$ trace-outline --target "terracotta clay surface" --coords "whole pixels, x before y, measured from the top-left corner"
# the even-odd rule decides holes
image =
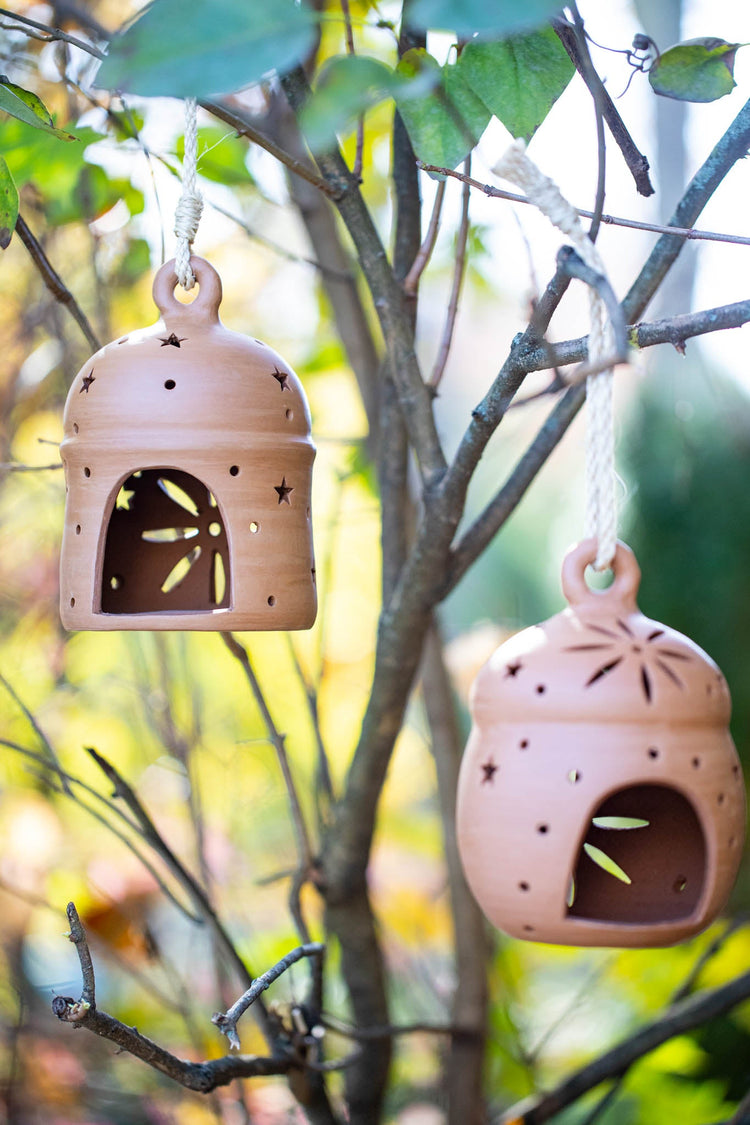
[[[316,616],[315,572],[310,513],[311,474],[315,451],[310,436],[310,414],[300,382],[282,358],[265,344],[224,328],[217,315],[223,290],[217,273],[207,262],[190,259],[199,287],[197,298],[188,306],[176,300],[174,262],[166,263],[155,276],[153,294],[162,319],[155,325],[106,345],[83,366],[73,383],[66,403],[61,451],[68,486],[61,563],[61,618],[68,629],[228,629],[281,630],[310,628]]]
[[[618,543],[612,585],[605,591],[591,591],[583,574],[596,555],[596,541],[588,540],[571,549],[563,565],[563,589],[570,608],[502,644],[480,672],[472,689],[473,727],[461,766],[457,815],[459,847],[468,882],[484,912],[497,927],[518,938],[571,945],[658,946],[676,942],[705,928],[723,907],[736,875],[744,841],[745,793],[739,762],[728,729],[731,702],[724,677],[708,656],[685,636],[642,615],[635,602],[641,571],[627,546]]]

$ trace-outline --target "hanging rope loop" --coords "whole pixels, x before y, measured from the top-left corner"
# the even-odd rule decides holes
[[[601,367],[616,356],[614,332],[605,301],[597,287],[589,283],[590,330],[588,344],[588,364],[598,373],[587,376],[586,385],[586,503],[585,536],[597,539],[596,571],[607,569],[614,559],[617,536],[616,477],[614,463],[613,370],[610,365]],[[587,267],[606,281],[606,273],[601,257],[582,226],[577,212],[564,197],[555,183],[540,170],[526,154],[524,142],[516,141],[509,148],[494,169],[495,173],[523,189],[528,198],[568,239]]]
[[[203,208],[203,199],[197,188],[197,107],[196,99],[185,99],[185,143],[183,163],[182,193],[175,212],[175,225],[174,232],[177,238],[175,261],[175,271],[178,281],[182,288],[189,291],[196,283],[190,264],[191,249],[196,236]]]

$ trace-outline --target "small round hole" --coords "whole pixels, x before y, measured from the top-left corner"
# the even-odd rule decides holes
[[[267,604],[272,607],[276,604],[276,600],[275,596],[271,595],[267,598]]]
[[[220,535],[222,530],[221,524],[216,521],[212,521],[208,526],[208,531],[211,536],[215,537]]]
[[[529,746],[529,740],[527,739],[522,739],[519,744],[519,748],[523,750],[527,749]]]
[[[70,603],[69,603],[71,607],[75,607],[76,601],[75,597],[71,597],[70,599]]]
[[[164,383],[165,389],[171,390],[175,388],[176,384],[175,379],[167,379]]]
[[[546,685],[542,684],[537,684],[536,689],[537,694],[544,694],[546,691]]]
[[[113,590],[118,590],[122,587],[123,583],[121,576],[117,575],[112,575],[109,581],[110,588]]]
[[[235,476],[239,475],[240,470],[239,466],[233,464],[229,469],[230,475]]]
[[[528,892],[530,889],[530,884],[526,881],[522,881],[518,883],[518,889],[524,892]]]
[[[649,758],[653,759],[657,759],[659,756],[659,750],[653,747],[648,749],[648,754]]]
[[[79,432],[79,426],[78,424],[74,422],[73,425],[73,432],[76,434],[80,433]]]
[[[293,410],[288,408],[287,410],[286,408],[285,415],[286,419],[291,421],[294,417]]]
[[[252,521],[249,527],[251,534],[256,534],[260,531],[260,526],[258,522]]]
[[[81,525],[77,523],[75,530],[76,535],[80,535],[82,530]]]
[[[687,878],[683,875],[679,875],[675,880],[673,884],[673,890],[677,893],[682,893],[686,889],[687,883]]]
[[[701,762],[699,757],[694,757],[691,762],[692,766],[694,769],[698,769],[700,766]]]
[[[736,843],[736,837],[732,835],[729,839],[728,843],[730,847],[733,847]]]
[[[546,823],[539,823],[536,828],[537,833],[542,834],[547,834],[549,831],[549,825]]]
[[[582,777],[582,773],[578,769],[573,769],[568,772],[567,777],[568,783],[575,784],[581,781]]]
[[[739,766],[735,764],[732,768],[733,775],[738,778],[740,774],[740,768]]]
[[[717,802],[720,806],[724,804],[725,800],[725,795],[723,792],[718,794],[717,798]]]
[[[523,927],[523,931],[529,933],[533,933],[534,931],[534,927],[530,925],[526,924]]]
[[[83,473],[86,478],[90,478],[91,476],[91,469],[88,467],[84,467]]]

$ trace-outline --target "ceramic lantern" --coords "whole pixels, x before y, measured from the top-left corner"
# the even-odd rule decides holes
[[[635,602],[641,572],[630,549],[619,543],[613,563],[614,581],[606,591],[591,591],[583,574],[596,555],[596,540],[586,540],[566,555],[561,579],[569,608],[501,645],[480,672],[472,690],[473,727],[461,766],[457,818],[459,847],[467,879],[482,909],[495,925],[517,938],[572,945],[659,946],[676,942],[705,928],[725,903],[738,868],[744,836],[745,796],[739,761],[728,730],[731,700],[721,671],[699,647],[679,633],[642,615]]]
[[[174,263],[166,263],[156,274],[152,295],[163,318],[155,326],[127,335],[97,351],[76,376],[66,402],[61,450],[67,487],[61,566],[61,617],[68,629],[110,629],[281,630],[310,628],[317,612],[310,510],[311,474],[315,450],[310,438],[310,414],[299,380],[279,355],[265,344],[224,328],[217,315],[222,294],[220,277],[208,263],[195,257],[190,261],[200,289],[191,305],[176,301]]]

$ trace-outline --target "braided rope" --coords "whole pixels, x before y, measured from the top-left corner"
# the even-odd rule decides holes
[[[614,558],[617,534],[616,478],[614,465],[613,372],[610,368],[586,379],[586,502],[585,535],[597,539],[596,571],[606,569]],[[605,271],[601,257],[582,226],[578,214],[563,196],[556,184],[527,157],[523,141],[514,141],[494,169],[498,175],[521,188],[526,195],[569,240],[586,265],[605,276]],[[589,361],[594,364],[613,351],[613,335],[604,302],[593,287],[589,287],[590,325],[588,348]]]
[[[175,212],[175,225],[174,232],[177,238],[175,261],[175,272],[180,285],[186,290],[190,290],[196,283],[190,264],[191,248],[196,235],[203,208],[202,197],[196,186],[197,178],[197,108],[196,99],[185,99],[185,147],[183,163],[182,193]]]

